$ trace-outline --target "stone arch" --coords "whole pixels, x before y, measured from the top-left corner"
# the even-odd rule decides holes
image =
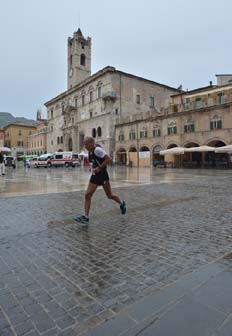
[[[150,149],[145,145],[144,145],[140,147],[140,152],[142,152],[149,151],[150,153]]]
[[[150,166],[151,162],[151,158],[150,151],[149,147],[145,145],[142,145],[139,150],[139,166],[146,167]]]
[[[130,147],[128,152],[132,153],[133,152],[137,152],[137,150],[135,146],[132,146]]]
[[[156,166],[163,165],[164,161],[163,155],[162,157],[160,154],[161,149],[162,151],[162,146],[158,144],[156,146],[155,144],[152,150],[152,162],[153,166]]]
[[[220,147],[225,146],[228,144],[223,140],[218,138],[214,138],[210,140],[208,140],[207,145],[209,146],[216,147]]]
[[[121,165],[126,165],[127,163],[127,154],[126,149],[121,147],[121,149],[120,147],[116,154],[116,162]]]
[[[167,145],[167,149],[174,148],[174,147],[178,147],[179,146],[175,143],[171,143]]]
[[[198,147],[200,146],[199,142],[197,142],[194,140],[192,141],[186,141],[184,144],[184,146],[185,148]]]
[[[176,126],[177,122],[176,124],[176,120],[170,120],[168,123],[168,127]]]
[[[162,146],[159,144],[157,144],[153,146],[152,151],[154,153],[158,153],[162,150]]]
[[[131,145],[128,151],[128,162],[129,166],[137,166],[138,164],[138,153],[137,149],[135,145]]]

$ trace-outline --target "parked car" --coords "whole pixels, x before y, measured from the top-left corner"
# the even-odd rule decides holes
[[[38,157],[34,158],[33,158],[27,162],[27,166],[30,167],[37,167],[35,168],[43,167],[47,168],[49,166],[48,164],[52,156],[52,154],[44,154]]]
[[[35,167],[37,166],[38,158],[39,157],[33,157],[35,158],[30,158],[26,159],[25,166],[26,164],[26,167],[32,168],[30,167]]]
[[[33,158],[37,158],[37,156],[35,155],[28,155],[24,156],[24,165],[25,167],[29,167],[29,163]]]
[[[68,152],[58,152],[54,153],[50,159],[48,161],[48,167],[60,167],[58,166],[67,167],[75,167],[80,166],[79,154],[70,151]]]
[[[5,166],[10,167],[16,168],[16,157],[12,155],[5,155],[4,158],[4,162]]]

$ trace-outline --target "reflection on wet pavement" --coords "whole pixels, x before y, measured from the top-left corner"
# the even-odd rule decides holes
[[[0,176],[0,197],[9,197],[53,193],[68,192],[85,190],[89,180],[90,174],[88,167],[68,168],[54,168],[50,169],[40,168],[27,168],[21,167],[17,169],[8,169],[6,176]],[[185,174],[183,176],[183,170],[179,169],[175,170],[176,169],[133,168],[121,167],[116,166],[115,168],[109,167],[109,171],[112,184],[112,187],[125,187],[133,185],[156,184],[163,183],[182,182],[187,180],[185,179],[193,179],[197,181],[197,179],[205,175],[206,177],[215,174],[221,177],[220,171],[192,170],[185,170]],[[231,175],[231,171],[224,171],[223,173],[224,177]]]

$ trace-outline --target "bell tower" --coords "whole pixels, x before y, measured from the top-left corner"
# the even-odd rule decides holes
[[[84,38],[84,37],[79,27],[78,32],[74,32],[73,37],[69,37],[68,39],[67,72],[67,77],[68,89],[69,89],[80,83],[91,75],[91,37]]]

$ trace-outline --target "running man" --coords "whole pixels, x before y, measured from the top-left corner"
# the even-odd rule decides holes
[[[98,186],[102,186],[105,192],[106,196],[110,199],[114,200],[116,202],[120,205],[121,214],[126,214],[126,204],[125,200],[121,200],[118,196],[112,194],[111,187],[109,180],[109,176],[107,170],[107,165],[112,163],[112,159],[110,157],[105,151],[104,149],[99,146],[96,146],[94,138],[87,135],[84,139],[84,145],[89,153],[89,160],[92,164],[92,174],[90,178],[89,184],[85,196],[85,201],[84,208],[85,212],[84,215],[76,217],[75,220],[80,223],[87,225],[89,222],[89,214],[91,203],[91,199]]]

